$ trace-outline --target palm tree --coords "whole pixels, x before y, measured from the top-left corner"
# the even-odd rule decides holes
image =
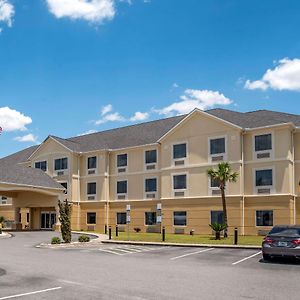
[[[216,169],[211,168],[207,170],[207,173],[210,178],[218,182],[221,193],[223,210],[224,222],[226,228],[224,231],[224,237],[228,237],[227,233],[228,223],[227,216],[226,199],[225,195],[226,183],[229,182],[236,182],[239,174],[237,172],[233,172],[231,167],[228,162],[222,162],[218,164],[218,168]]]

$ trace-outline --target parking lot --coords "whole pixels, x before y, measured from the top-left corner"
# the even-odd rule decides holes
[[[104,244],[90,249],[38,249],[34,247],[37,243],[50,240],[53,232],[25,232],[16,234],[14,238],[0,240],[1,253],[0,260],[0,299],[12,299],[16,298],[27,299],[173,299],[279,299],[287,298],[298,299],[300,290],[299,282],[300,262],[293,260],[277,260],[267,263],[262,260],[260,251],[256,250],[203,248],[124,245]]]

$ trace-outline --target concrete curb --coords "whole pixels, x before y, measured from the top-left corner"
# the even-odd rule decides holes
[[[5,239],[13,237],[13,235],[11,233],[2,231],[2,234],[0,234],[0,239]]]
[[[84,243],[76,241],[68,244],[63,244],[65,243],[59,244],[50,244],[42,243],[34,247],[38,248],[59,249],[66,249],[83,248],[95,245],[95,244],[99,244],[103,242],[103,236],[105,236],[108,240],[108,236],[106,236],[103,234],[92,233],[88,232],[78,231],[72,231],[72,234],[79,234],[91,236],[95,237],[97,238],[92,239],[88,242],[84,242]]]
[[[158,242],[152,242],[132,241],[124,241],[108,240],[104,240],[106,241],[102,241],[102,243],[113,244],[135,245],[141,245],[162,246],[167,246],[182,247],[186,247],[213,248],[236,249],[261,249],[261,246],[251,245],[230,245],[210,244],[198,244],[178,243]]]

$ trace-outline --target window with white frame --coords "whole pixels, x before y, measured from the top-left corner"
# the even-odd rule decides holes
[[[264,134],[262,135],[257,135],[254,137],[255,141],[255,150],[256,152],[261,151],[272,150],[272,134]]]
[[[257,211],[256,212],[256,226],[273,226],[273,210],[259,210]]]
[[[187,217],[186,219],[187,214],[186,211],[177,211],[173,212],[173,222],[174,226],[186,226],[187,224]]]
[[[119,225],[123,225],[127,224],[127,213],[125,212],[118,212],[117,215],[117,224]]]
[[[224,215],[223,211],[211,211],[211,224],[216,223],[223,224],[224,222]]]
[[[187,157],[187,147],[186,143],[180,143],[182,144],[177,144],[173,145],[173,158],[174,160],[183,159]]]
[[[262,170],[256,170],[255,173],[255,183],[256,187],[268,187],[273,186],[273,169],[266,169]]]
[[[44,171],[47,171],[47,161],[38,161],[40,162],[35,162],[35,167],[36,169],[40,169]]]
[[[145,192],[156,192],[157,190],[157,178],[149,178],[145,179]]]
[[[7,204],[7,197],[2,196],[1,199],[1,204],[3,205]]]
[[[95,169],[97,168],[97,157],[95,156],[91,156],[93,157],[88,157],[87,162],[87,166],[88,170]]]
[[[157,221],[157,219],[156,212],[145,212],[145,225],[156,225]]]
[[[127,180],[122,180],[124,181],[117,181],[117,194],[127,194]]]
[[[58,158],[60,159],[55,159],[55,165],[54,167],[55,171],[64,170],[68,169],[68,158]]]
[[[157,150],[153,149],[155,150],[149,150],[145,151],[145,164],[153,164],[157,163]]]
[[[88,182],[87,185],[87,195],[90,196],[95,196],[97,192],[97,187],[96,182]]]
[[[187,187],[187,175],[185,174],[181,174],[177,175],[173,175],[173,189],[176,190],[185,190]]]
[[[117,155],[117,165],[118,169],[120,167],[126,167],[127,165],[127,154],[121,154]]]
[[[88,212],[87,215],[87,224],[96,224],[96,212]]]
[[[223,157],[226,153],[226,141],[225,137],[220,137],[218,138],[210,138],[209,141],[209,153],[211,157],[220,157],[220,159],[224,160],[224,157]]]

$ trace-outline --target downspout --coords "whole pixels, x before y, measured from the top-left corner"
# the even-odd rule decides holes
[[[292,160],[293,164],[292,165],[293,169],[292,176],[292,182],[293,200],[293,224],[296,225],[296,189],[295,180],[296,176],[295,171],[295,153],[294,136],[295,130],[292,130],[291,135],[292,133]]]
[[[244,185],[245,185],[244,178],[244,131],[242,131],[241,140],[241,159],[242,163],[241,170],[241,184],[242,202],[242,236],[246,235],[245,234],[245,206]]]
[[[106,199],[106,226],[109,226],[109,187],[110,183],[109,181],[110,163],[110,151],[107,151],[106,156],[106,168],[105,173],[106,171],[105,177],[106,185],[106,191],[105,195]]]
[[[80,227],[81,220],[80,219],[80,212],[81,206],[80,208],[81,196],[81,191],[80,187],[81,183],[80,172],[80,165],[81,161],[80,160],[81,154],[79,154],[77,160],[77,169],[78,167],[77,174],[78,178],[77,193],[78,193],[77,200],[77,228],[78,230],[82,229]]]

